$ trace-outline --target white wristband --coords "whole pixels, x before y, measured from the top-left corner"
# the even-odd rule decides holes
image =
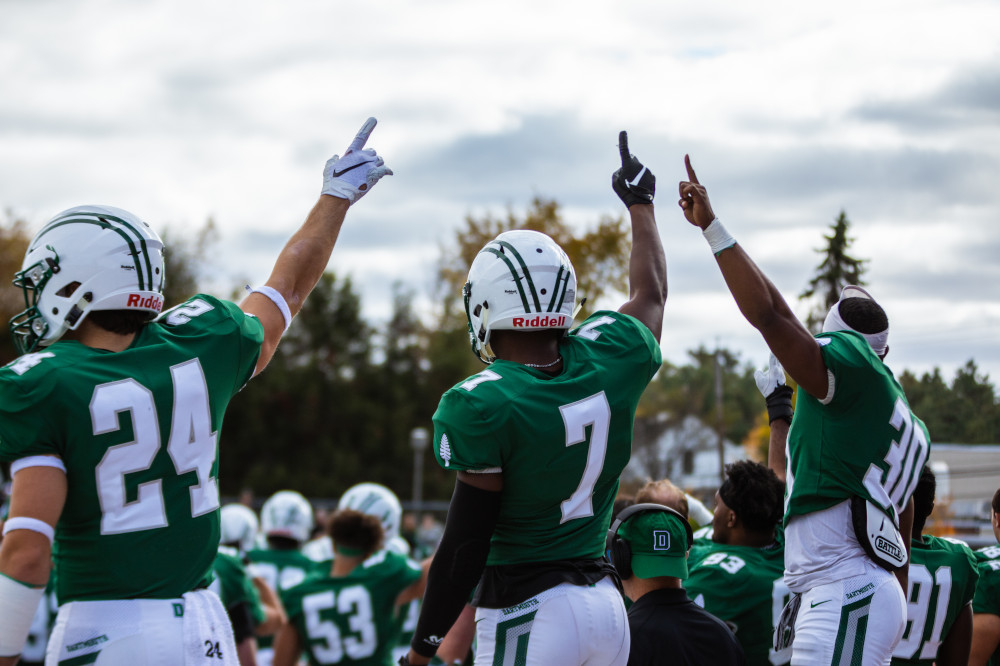
[[[292,319],[291,313],[286,301],[280,292],[268,285],[252,288],[246,285],[247,290],[252,293],[260,293],[268,298],[278,307],[283,317],[285,324],[284,330],[287,331]]]
[[[713,254],[717,255],[723,251],[735,245],[736,241],[729,233],[717,217],[703,230],[703,235],[709,244]]]
[[[22,516],[6,519],[3,525],[2,535],[6,536],[10,532],[16,530],[30,530],[41,534],[49,540],[50,546],[54,541],[55,532],[54,528],[44,521],[34,518]]]
[[[19,655],[23,649],[38,605],[44,593],[44,587],[32,587],[0,574],[0,657],[7,657]]]

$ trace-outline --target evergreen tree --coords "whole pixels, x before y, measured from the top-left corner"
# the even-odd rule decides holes
[[[984,443],[993,444],[1000,443],[1000,398],[987,375],[980,374],[974,360],[970,359],[956,374],[950,386],[937,368],[919,378],[906,370],[900,375],[900,382],[914,411],[926,423],[932,442],[945,443],[974,444]]]
[[[25,309],[25,302],[22,290],[11,283],[15,273],[20,270],[32,234],[28,231],[26,221],[15,216],[9,208],[4,214],[4,219],[0,223],[0,366],[17,358],[17,353],[7,324],[11,318]]]
[[[867,261],[849,256],[848,251],[854,240],[848,235],[850,223],[845,211],[842,210],[831,226],[829,235],[825,235],[826,247],[815,251],[823,255],[823,261],[817,266],[815,275],[809,282],[809,287],[799,295],[799,300],[814,301],[806,319],[806,326],[814,333],[818,333],[830,307],[839,300],[840,293],[845,285],[864,285],[863,277]]]

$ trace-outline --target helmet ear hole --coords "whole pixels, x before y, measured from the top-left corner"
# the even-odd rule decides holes
[[[59,290],[56,295],[64,298],[68,298],[80,287],[81,283],[77,281],[69,283]]]

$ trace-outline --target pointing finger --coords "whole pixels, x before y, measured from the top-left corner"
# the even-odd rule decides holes
[[[696,184],[700,184],[691,163],[689,156],[686,154],[684,159],[689,181]]]
[[[359,150],[363,147],[378,122],[374,117],[369,117],[365,122],[349,146],[347,152]]]
[[[619,149],[623,167],[626,166],[631,157],[628,146],[628,139],[626,131],[621,131],[619,135]]]

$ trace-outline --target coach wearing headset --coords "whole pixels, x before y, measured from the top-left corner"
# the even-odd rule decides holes
[[[633,505],[623,510],[614,521],[608,535],[608,556],[620,575],[626,596],[634,602],[628,611],[631,639],[631,649],[627,666],[652,666],[665,663],[684,665],[740,666],[746,663],[742,649],[727,625],[695,604],[688,597],[681,581],[688,576],[687,555],[692,542],[691,527],[682,514],[666,506],[646,503]]]

